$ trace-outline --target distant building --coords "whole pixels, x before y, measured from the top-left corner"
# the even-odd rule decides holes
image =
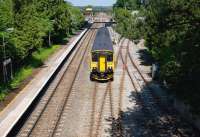
[[[91,8],[86,8],[85,11],[85,15],[88,16],[92,16],[93,14],[93,9]]]
[[[137,10],[135,10],[130,13],[134,16],[138,14],[140,12]]]
[[[144,21],[145,19],[145,17],[138,16],[139,12],[138,10],[135,10],[131,12],[132,16],[137,16],[136,20],[139,20]]]
[[[86,8],[86,10],[85,8],[86,12],[92,12],[94,10],[91,8]]]
[[[93,8],[89,7],[87,9],[86,7],[84,13],[85,17],[85,21],[90,22],[94,21],[93,20]]]

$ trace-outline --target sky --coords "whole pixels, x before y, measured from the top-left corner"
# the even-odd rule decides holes
[[[115,0],[66,0],[66,1],[70,2],[75,6],[84,6],[88,5],[99,6],[111,6],[117,1]]]

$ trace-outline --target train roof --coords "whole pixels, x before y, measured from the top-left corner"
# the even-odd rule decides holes
[[[113,51],[113,47],[112,42],[109,31],[108,30],[106,27],[102,27],[98,29],[94,43],[92,49],[92,51],[103,50]]]

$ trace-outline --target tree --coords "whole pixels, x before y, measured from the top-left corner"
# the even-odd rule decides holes
[[[5,31],[5,30],[13,25],[13,20],[14,22],[13,17],[13,5],[12,0],[2,0],[4,1],[0,1],[0,31]]]
[[[198,0],[189,0],[191,1],[183,0],[153,0],[155,1],[150,1],[145,13],[146,19],[145,23],[145,27],[147,31],[146,36],[146,46],[148,46],[153,56],[160,62],[161,66],[161,78],[166,80],[168,84],[179,97],[183,98],[186,102],[191,104],[195,106],[200,98],[200,94],[198,92],[200,89],[197,83],[199,83],[200,69],[199,71],[200,63],[200,59],[198,58],[200,55],[200,46],[199,48],[200,39],[199,41],[200,31],[199,32],[200,11],[198,6]],[[196,112],[200,110],[194,109]]]
[[[72,7],[70,9],[71,13],[72,23],[72,27],[76,29],[80,28],[82,26],[84,22],[84,17],[80,10],[81,9],[79,9]]]
[[[131,16],[125,16],[124,13],[125,11],[119,9],[119,7],[124,8],[123,2],[122,0],[118,0],[115,6],[119,12],[115,12],[115,17],[118,22],[119,20],[119,26],[120,32],[125,36],[130,38],[130,36],[134,39],[135,32],[139,32],[142,30],[140,37],[144,37],[145,41],[145,44],[154,58],[161,65],[160,79],[166,81],[171,91],[179,97],[183,99],[188,103],[193,105],[195,109],[192,110],[197,112],[195,113],[200,113],[200,109],[196,109],[199,104],[198,101],[200,98],[200,89],[198,85],[199,81],[200,73],[200,58],[199,60],[200,52],[200,34],[199,25],[200,19],[199,0],[152,0],[146,1],[142,3],[136,3],[139,11],[140,11],[139,16],[144,18],[144,22],[137,22],[138,17],[131,19]],[[130,26],[134,26],[131,33],[127,33],[127,28]],[[131,12],[131,8],[126,8],[129,10],[126,12]],[[128,7],[132,5],[130,3]]]
[[[51,40],[55,40],[58,38],[62,38],[62,36],[65,36],[72,32],[72,28],[77,29],[80,27],[83,20],[83,16],[80,11],[63,0],[34,0],[28,1],[30,0],[0,0],[0,34],[5,33],[6,28],[13,27],[15,31],[6,38],[7,45],[6,46],[7,54],[12,57],[15,63],[23,62],[26,57],[31,56],[33,52],[39,49],[44,46],[46,41],[48,41],[48,36],[51,31],[52,38],[55,38]],[[0,35],[0,41],[2,44],[2,35]],[[0,52],[2,58],[2,49]],[[6,33],[5,36],[8,36]],[[72,18],[73,15],[73,20]]]
[[[0,1],[0,47],[1,45],[0,50],[0,61],[3,60],[3,54],[4,56],[3,49],[3,45],[2,47],[3,40],[3,36],[6,41],[6,43],[4,40],[4,44],[8,43],[10,41],[6,38],[8,38],[8,33],[5,31],[9,28],[13,27],[14,18],[13,11],[13,4],[12,0],[4,0]],[[7,53],[7,48],[5,48],[6,50]]]
[[[141,1],[139,0],[116,0],[118,1],[114,4],[114,8],[122,8],[130,10],[136,10],[140,7],[141,3]]]

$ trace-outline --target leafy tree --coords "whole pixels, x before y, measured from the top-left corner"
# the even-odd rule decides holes
[[[11,57],[15,65],[21,65],[27,57],[32,56],[32,53],[42,47],[47,45],[48,37],[51,31],[52,42],[57,42],[57,39],[60,38],[65,37],[72,32],[73,29],[77,29],[81,27],[84,19],[82,13],[78,9],[74,7],[69,3],[63,0],[0,0],[0,43],[2,43],[2,34],[4,34],[6,43],[6,54]],[[6,33],[6,29],[11,27],[15,30],[11,33]],[[0,50],[0,60],[2,59],[3,55],[1,47]]]
[[[196,109],[199,104],[198,101],[200,98],[200,89],[198,85],[199,81],[200,73],[200,58],[199,60],[200,52],[200,34],[199,25],[200,19],[199,0],[149,0],[141,3],[134,3],[139,6],[132,6],[129,4],[132,8],[126,8],[129,10],[126,12],[132,12],[131,10],[135,7],[139,7],[138,9],[140,13],[139,17],[143,17],[144,21],[137,21],[138,17],[134,18],[126,16],[127,19],[123,17],[124,15],[123,11],[117,12],[116,13],[115,17],[117,21],[120,21],[119,24],[121,28],[119,32],[127,36],[131,35],[134,40],[135,32],[141,32],[140,37],[145,39],[145,44],[156,61],[160,63],[161,69],[160,76],[161,80],[165,80],[174,93],[179,97],[183,99],[194,107],[193,111],[200,114],[200,109]],[[124,7],[122,0],[118,0],[114,7],[118,9]],[[130,25],[135,26],[131,34],[128,34],[127,29]]]
[[[137,39],[141,38],[141,35],[140,35],[143,31],[142,27],[140,26],[142,26],[142,22],[143,22],[139,17],[139,15],[133,15],[131,11],[121,8],[116,8],[114,9],[115,19],[117,23],[116,30],[117,31],[123,35],[125,37],[132,39]]]
[[[15,16],[15,25],[17,26],[15,29],[15,31],[12,40],[16,49],[16,57],[13,58],[16,58],[23,59],[28,56],[32,55],[32,51],[33,52],[41,47],[43,42],[43,36],[44,38],[47,34],[49,27],[50,29],[50,24],[47,22],[49,21],[48,18],[41,17],[41,15],[37,12],[36,7],[34,4],[29,4],[25,6],[22,6],[18,13]]]
[[[12,0],[2,0],[4,1],[0,1],[0,31],[5,31],[5,30],[13,25],[13,5]]]
[[[3,45],[2,47],[3,43],[2,45],[3,41],[3,35],[4,37],[4,38],[6,41],[5,45],[8,41],[8,34],[6,30],[9,28],[13,27],[14,18],[13,11],[13,4],[12,0],[3,0],[1,1],[0,2],[0,47],[1,45],[0,50],[0,62],[3,58],[3,54],[4,56],[3,49]],[[7,47],[6,50],[7,52]]]
[[[80,10],[81,9],[79,9],[72,7],[70,9],[71,13],[72,25],[73,28],[77,29],[81,27],[83,25],[84,21],[84,17]]]
[[[117,0],[117,1],[114,5],[114,7],[118,8],[122,8],[130,10],[135,10],[139,8],[141,4],[141,1],[139,0]]]
[[[54,15],[55,17],[55,24],[56,26],[55,31],[65,34],[67,33],[71,33],[72,30],[71,29],[72,22],[71,19],[71,15],[69,9],[70,8],[68,4],[60,4],[62,5],[58,5],[57,9]]]

